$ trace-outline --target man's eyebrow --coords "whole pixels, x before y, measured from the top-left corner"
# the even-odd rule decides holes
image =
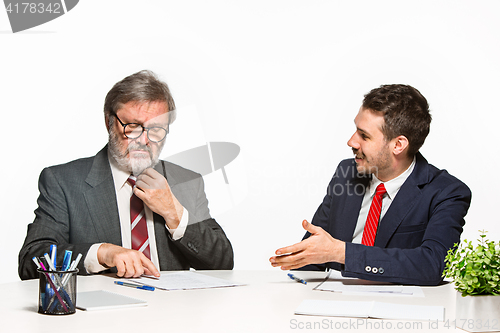
[[[151,119],[146,122],[148,124],[142,124],[143,126],[148,127],[166,127],[168,124],[168,119],[165,121],[157,119]]]
[[[145,123],[143,125],[147,127],[156,127],[164,125],[162,122],[156,122],[158,121],[150,122],[149,121]],[[145,124],[147,123],[147,125]]]
[[[134,118],[130,121],[126,121],[122,120],[124,124],[138,124],[142,126],[143,127],[149,128],[152,127],[159,127],[166,128],[168,124],[168,120],[166,123],[153,119],[149,120],[146,122],[147,124],[141,122],[135,118]]]
[[[371,137],[371,135],[369,133],[362,129],[358,127],[356,127],[357,131],[362,133],[369,137]]]

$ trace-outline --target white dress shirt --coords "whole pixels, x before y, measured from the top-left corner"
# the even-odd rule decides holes
[[[119,215],[122,241],[122,247],[129,249],[131,248],[131,233],[130,210],[130,198],[133,194],[132,187],[128,181],[130,174],[120,169],[112,156],[108,153],[108,158],[111,168],[115,189]],[[154,229],[153,212],[144,204],[148,232],[151,260],[159,271],[159,261]],[[99,246],[103,243],[98,243],[91,246],[84,261],[84,265],[88,273],[96,273],[107,269],[107,267],[100,265],[97,258],[97,253]],[[182,238],[185,232],[187,225],[189,216],[188,211],[184,209],[179,226],[175,229],[169,229],[165,223],[165,226],[175,240]]]
[[[356,243],[361,244],[364,229],[368,215],[370,206],[376,191],[376,187],[382,182],[374,175],[372,175],[372,179],[369,184],[364,195],[355,230],[353,236],[352,243]],[[416,162],[416,158],[414,158],[410,166],[402,174],[395,178],[384,183],[387,193],[383,197],[379,226],[383,217],[389,208],[396,195],[403,184],[412,172]]]

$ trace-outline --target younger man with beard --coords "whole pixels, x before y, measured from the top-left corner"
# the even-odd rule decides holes
[[[431,119],[426,99],[415,88],[404,85],[386,85],[372,90],[366,95],[355,119],[356,131],[347,143],[354,151],[355,159],[344,160],[339,165],[328,187],[326,196],[313,217],[312,224],[304,220],[302,225],[307,232],[302,241],[294,245],[278,249],[270,261],[273,266],[285,269],[322,270],[329,268],[340,270],[343,276],[404,284],[435,285],[441,282],[445,255],[460,239],[465,216],[470,205],[471,193],[466,185],[446,172],[428,164],[424,157],[418,152],[429,132]]]
[[[23,279],[37,278],[36,267],[30,258],[48,253],[51,243],[58,246],[58,262],[62,262],[65,250],[72,250],[74,254],[83,253],[78,269],[81,274],[92,274],[112,269],[117,271],[118,276],[135,277],[145,274],[159,276],[159,270],[214,269],[233,269],[233,253],[231,245],[220,226],[210,216],[201,176],[174,164],[157,160],[165,143],[169,127],[175,118],[175,105],[167,85],[149,71],[141,71],[118,82],[107,94],[104,107],[106,125],[109,135],[108,144],[95,156],[44,169],[40,175],[39,186],[40,194],[34,222],[30,224],[24,244],[19,254],[19,276]]]

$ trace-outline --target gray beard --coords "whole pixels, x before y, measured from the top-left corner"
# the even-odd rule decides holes
[[[122,154],[119,148],[121,142],[117,134],[112,131],[109,134],[108,150],[117,163],[120,169],[127,171],[137,177],[139,175],[148,168],[152,168],[158,164],[159,160],[159,155],[165,143],[165,140],[160,143],[157,156],[154,156],[151,147],[142,145],[133,141],[130,142],[125,152]],[[143,150],[149,153],[149,157],[131,158],[127,156],[130,150]]]

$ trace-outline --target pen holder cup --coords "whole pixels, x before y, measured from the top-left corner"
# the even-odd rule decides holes
[[[38,313],[54,315],[65,315],[75,313],[76,309],[77,275],[78,269],[70,271],[62,271],[58,270],[54,271],[45,271],[38,268],[39,278],[39,290]]]

